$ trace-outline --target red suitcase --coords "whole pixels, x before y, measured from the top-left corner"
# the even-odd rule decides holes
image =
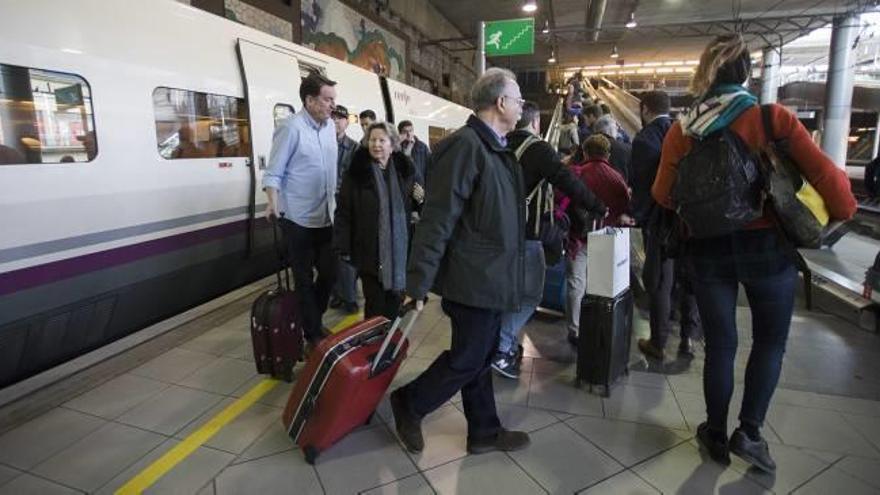
[[[276,274],[277,286],[261,294],[255,301],[252,306],[250,323],[255,363],[259,374],[266,374],[291,382],[293,366],[302,358],[303,336],[296,295],[290,288],[290,282],[283,255],[279,249],[277,235],[277,225],[272,225],[275,249],[279,252],[280,266]],[[285,276],[282,283],[282,272]]]
[[[396,331],[404,318],[403,313],[392,323],[383,317],[375,317],[351,326],[322,341],[308,357],[304,370],[300,373],[283,413],[283,423],[290,437],[302,450],[308,463],[313,464],[318,455],[356,428],[368,423],[397,372],[408,348],[407,336],[415,321],[418,312],[413,312],[402,334]]]

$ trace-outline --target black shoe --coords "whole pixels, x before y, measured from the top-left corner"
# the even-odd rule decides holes
[[[567,339],[570,344],[575,347],[578,347],[579,342],[579,338],[577,334],[573,332],[569,331],[567,335]]]
[[[408,409],[400,388],[390,394],[390,403],[395,422],[397,435],[408,451],[415,454],[420,453],[424,447],[424,441],[421,429],[421,420],[413,415]]]
[[[648,339],[639,339],[637,344],[640,351],[647,357],[655,359],[663,362],[664,356],[664,350],[657,347]]]
[[[715,432],[710,429],[707,423],[703,422],[698,426],[696,438],[698,442],[708,453],[711,458],[717,462],[727,466],[730,462],[728,443],[726,435],[720,432]]]
[[[530,439],[528,433],[519,431],[512,431],[501,429],[494,437],[478,440],[467,439],[467,451],[471,454],[481,454],[496,451],[509,452],[523,449],[530,444]]]
[[[776,464],[770,455],[768,444],[764,438],[753,440],[741,429],[737,428],[730,437],[729,446],[729,451],[753,466],[763,471],[771,474],[776,471]]]
[[[354,314],[358,313],[359,309],[358,303],[354,302],[347,302],[342,305],[344,310],[347,314]]]
[[[343,306],[343,301],[338,297],[334,295],[331,295],[328,304],[330,308],[337,309]]]
[[[695,355],[693,351],[693,346],[690,339],[682,339],[678,349],[678,356],[689,359],[694,359]]]
[[[490,365],[493,371],[506,378],[514,379],[518,379],[519,375],[519,371],[516,359],[515,354],[509,354],[498,352]]]
[[[515,358],[515,362],[516,360],[517,367],[519,367],[521,363],[524,356],[524,349],[523,345],[519,344],[518,344],[516,353]]]

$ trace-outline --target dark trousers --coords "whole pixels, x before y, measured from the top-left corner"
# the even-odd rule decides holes
[[[400,292],[389,291],[385,290],[378,278],[372,275],[362,273],[358,273],[361,279],[365,299],[364,310],[364,317],[369,318],[373,316],[384,316],[390,320],[394,320],[398,314],[403,297]]]
[[[678,263],[675,259],[667,259],[662,261],[659,268],[659,279],[656,290],[650,292],[650,322],[651,340],[655,347],[664,350],[671,330],[671,315],[674,302],[673,291],[676,284],[679,286],[680,336],[682,340],[691,338],[697,335],[701,324],[695,296],[686,274],[676,268]]]
[[[334,284],[333,295],[342,302],[351,304],[357,302],[357,289],[356,284],[358,276],[357,269],[350,263],[338,258],[337,265],[337,272],[336,283]]]
[[[288,247],[289,263],[292,269],[299,306],[303,320],[305,337],[312,340],[320,339],[322,335],[322,317],[327,308],[329,296],[335,280],[337,258],[331,249],[332,227],[316,228],[307,228],[285,219],[280,222]],[[314,274],[317,269],[317,280]]]
[[[425,416],[445,403],[460,390],[462,395],[464,412],[468,422],[468,438],[481,439],[494,436],[500,430],[500,421],[497,415],[490,364],[498,342],[502,312],[467,306],[444,299],[441,308],[451,318],[452,334],[450,349],[444,352],[418,377],[403,388],[404,393],[412,412],[419,417]]]
[[[734,386],[734,366],[738,340],[736,324],[736,308],[739,284],[743,284],[752,314],[752,346],[745,374],[744,395],[739,418],[741,422],[757,427],[762,426],[774,391],[779,379],[793,308],[797,271],[794,263],[780,244],[777,233],[774,229],[739,231],[724,237],[691,242],[689,260],[706,343],[706,353],[704,371],[704,391],[709,427],[719,431],[726,431],[729,404]]]

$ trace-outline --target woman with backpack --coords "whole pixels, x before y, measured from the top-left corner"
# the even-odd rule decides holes
[[[697,439],[715,461],[727,463],[731,452],[767,473],[777,469],[760,431],[779,377],[793,310],[797,274],[796,253],[781,232],[768,201],[763,201],[761,164],[755,156],[771,142],[788,141],[787,152],[804,178],[821,194],[832,220],[850,219],[857,209],[848,178],[814,143],[795,115],[779,104],[767,106],[769,128],[765,133],[762,111],[755,97],[743,87],[751,70],[749,50],[739,34],[719,36],[705,48],[690,87],[697,99],[693,108],[671,128],[664,140],[658,173],[651,191],[656,202],[680,212],[690,232],[686,245],[686,262],[691,274],[704,329],[706,345],[703,385],[708,419],[697,428]],[[752,346],[745,375],[745,389],[739,416],[739,427],[727,438],[728,409],[734,386],[734,363],[737,347],[736,306],[739,285],[743,284],[752,314]],[[710,170],[723,176],[726,168],[728,175],[715,183],[737,183],[741,186],[707,197],[706,191],[714,186],[699,181]]]

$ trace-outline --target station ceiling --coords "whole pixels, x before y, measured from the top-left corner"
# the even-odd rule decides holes
[[[880,3],[875,0],[537,0],[538,11],[528,15],[521,10],[524,0],[430,0],[468,39],[464,41],[443,43],[447,48],[465,50],[467,46],[475,46],[478,21],[517,18],[532,16],[536,19],[536,46],[534,55],[505,58],[499,65],[520,69],[549,67],[548,58],[555,53],[557,67],[566,68],[612,64],[696,60],[707,42],[716,35],[736,30],[743,33],[752,50],[788,42],[829,23],[834,16],[850,12],[861,12],[874,8]],[[634,28],[626,28],[632,12],[638,25]],[[615,45],[619,53],[617,60],[609,58]],[[549,34],[542,33],[545,26],[549,27]]]

